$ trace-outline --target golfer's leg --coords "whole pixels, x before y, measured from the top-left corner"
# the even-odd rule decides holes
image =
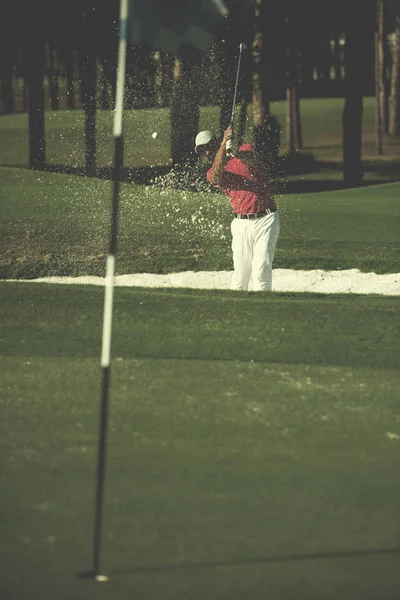
[[[251,221],[235,219],[231,223],[232,241],[232,246],[234,270],[231,285],[231,290],[247,290],[251,273],[252,249],[252,233],[250,225],[251,225]]]
[[[272,267],[276,245],[279,235],[280,226],[279,217],[279,213],[275,212],[260,219],[256,222],[253,252],[252,271],[252,287],[254,291],[272,291]]]

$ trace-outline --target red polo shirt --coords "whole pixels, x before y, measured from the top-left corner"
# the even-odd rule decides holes
[[[216,186],[230,198],[231,205],[234,212],[240,214],[258,213],[266,209],[276,210],[273,192],[267,177],[264,173],[251,172],[248,166],[237,158],[232,158],[228,162],[225,168],[221,184]],[[211,168],[207,173],[207,179],[210,181]]]

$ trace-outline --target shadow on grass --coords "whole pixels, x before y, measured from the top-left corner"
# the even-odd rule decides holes
[[[208,167],[197,164],[195,165],[174,167],[168,166],[123,167],[120,176],[120,181],[124,183],[133,183],[146,186],[152,185],[161,188],[168,188],[192,191],[207,191],[220,193],[207,182],[206,177],[206,172]],[[105,166],[96,168],[93,172],[89,172],[85,167],[78,167],[60,164],[49,164],[38,171],[80,176],[108,180],[114,180],[113,167]],[[30,169],[25,164],[7,164],[2,166],[21,169]]]
[[[289,194],[318,192],[347,189],[342,177],[343,164],[338,161],[316,160],[312,154],[303,153],[281,156],[277,171],[276,189],[277,193]],[[385,183],[392,183],[400,181],[400,160],[396,159],[382,160],[365,159],[363,163],[365,177],[362,186],[370,186]],[[299,176],[304,176],[300,179],[291,179]],[[316,174],[321,173],[320,179]],[[375,179],[370,177],[375,175]]]
[[[275,192],[278,194],[301,194],[339,190],[347,189],[342,181],[324,179],[312,180],[291,181],[290,179],[285,180],[283,179],[275,183]]]
[[[341,173],[343,165],[337,161],[328,161],[316,160],[312,154],[301,152],[296,153],[279,157],[277,164],[272,167],[271,172],[276,193],[288,194],[320,192],[346,189]],[[153,185],[157,187],[177,189],[198,192],[209,192],[220,193],[206,181],[206,172],[209,166],[196,163],[172,167],[167,165],[132,167],[123,167],[120,178],[122,183],[133,183],[146,186]],[[364,160],[364,174],[376,173],[377,179],[365,179],[362,185],[367,186],[400,181],[400,159],[391,159],[386,161],[370,160]],[[113,180],[113,168],[109,166],[98,167],[90,174],[85,167],[48,163],[41,171],[97,178],[107,180]],[[27,169],[27,165],[17,164],[9,164],[4,166]],[[320,178],[316,177],[318,173],[322,174]],[[295,177],[303,176],[300,180]],[[306,177],[312,175],[311,179]]]
[[[325,553],[315,553],[299,555],[278,556],[252,559],[225,561],[215,561],[195,563],[188,563],[140,566],[129,569],[113,570],[113,574],[142,573],[146,573],[187,569],[217,568],[224,567],[232,567],[261,564],[267,564],[315,560],[338,559],[383,555],[396,554],[400,554],[400,548],[384,548],[382,549],[360,550]]]

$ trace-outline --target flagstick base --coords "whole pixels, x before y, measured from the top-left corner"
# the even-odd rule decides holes
[[[110,578],[104,574],[97,574],[93,572],[87,572],[85,573],[80,573],[79,572],[78,577],[84,579],[92,579],[97,582],[106,582],[110,581]]]

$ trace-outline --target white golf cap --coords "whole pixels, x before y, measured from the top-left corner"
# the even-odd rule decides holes
[[[195,140],[195,150],[197,153],[199,145],[200,146],[208,145],[207,144],[215,139],[215,135],[210,131],[206,130],[198,133]]]

